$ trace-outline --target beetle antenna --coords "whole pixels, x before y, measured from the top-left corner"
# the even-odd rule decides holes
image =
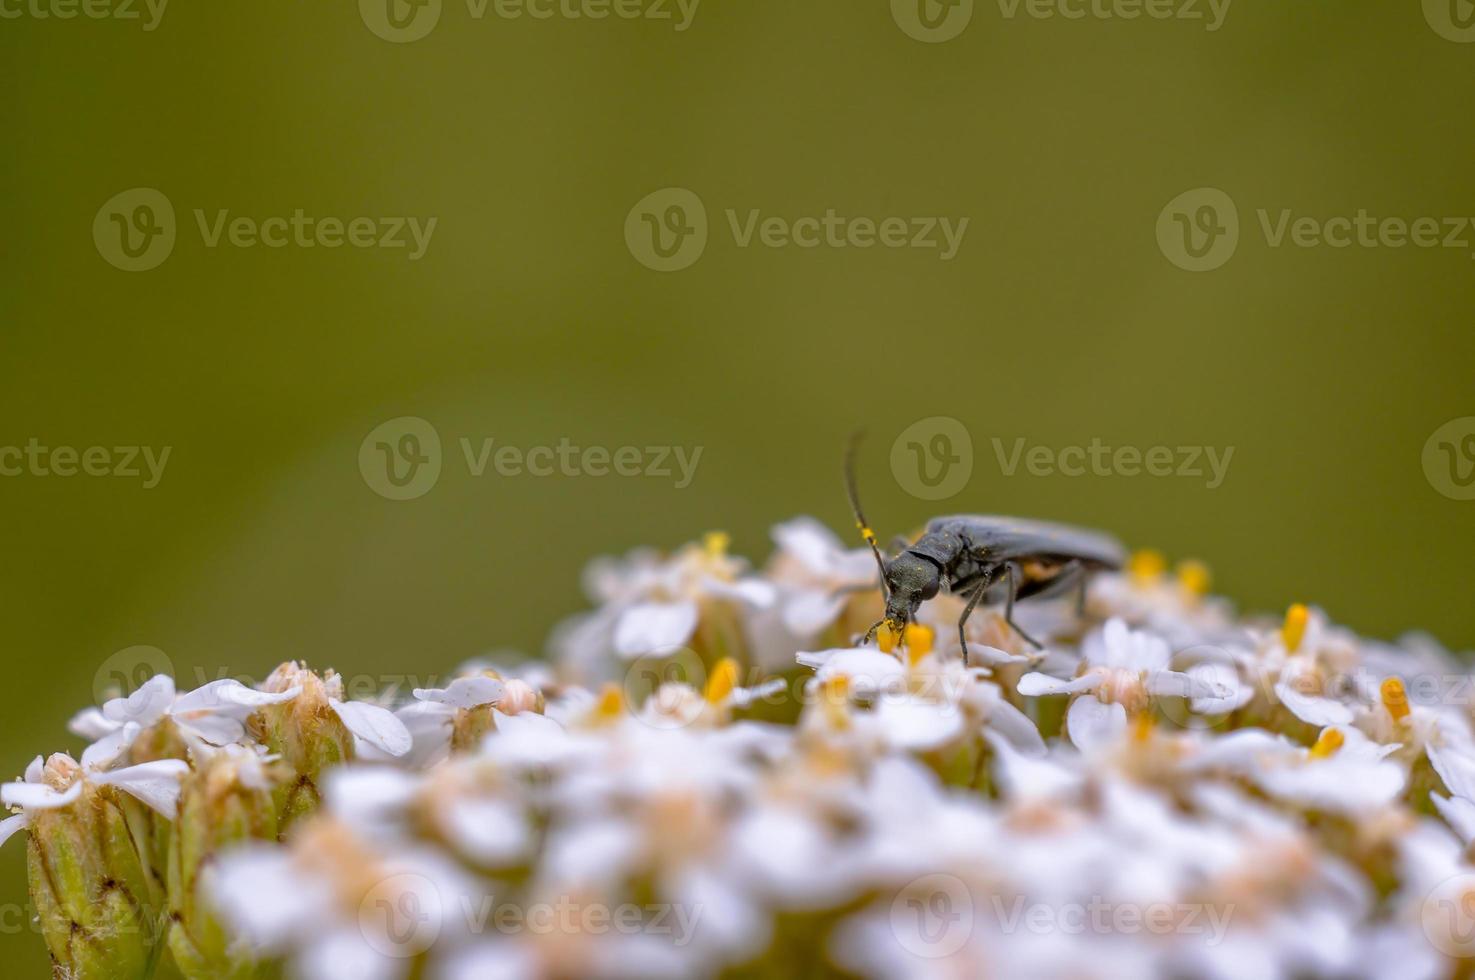
[[[855,473],[855,456],[864,430],[856,430],[851,434],[847,446],[844,465],[846,490],[857,528],[872,551],[878,566],[883,597],[889,599],[890,595],[886,579],[886,564],[878,545],[876,535],[865,518],[860,504]]]

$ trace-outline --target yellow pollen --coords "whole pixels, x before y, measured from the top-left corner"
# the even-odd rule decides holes
[[[857,528],[868,545],[875,545],[877,541],[874,531],[867,525],[857,522]]]
[[[1400,722],[1409,716],[1410,712],[1406,690],[1401,680],[1396,677],[1389,677],[1383,681],[1380,687],[1380,693],[1382,704],[1392,717],[1395,722]]]
[[[1287,651],[1295,653],[1302,643],[1309,619],[1309,609],[1303,604],[1297,603],[1290,606],[1286,614],[1282,631],[1282,638]]]
[[[705,686],[704,698],[709,704],[718,705],[724,702],[734,690],[738,676],[738,666],[733,658],[723,658],[715,667]]]
[[[731,542],[730,535],[722,531],[712,531],[705,534],[703,538],[703,547],[709,558],[718,559],[725,557]]]
[[[838,674],[829,678],[820,685],[821,706],[828,721],[835,729],[844,729],[849,727],[849,718],[845,709],[849,698],[850,680],[847,675]]]
[[[1155,720],[1151,712],[1143,711],[1135,715],[1133,719],[1132,736],[1136,742],[1145,742],[1150,739],[1155,728]]]
[[[903,642],[907,652],[909,664],[914,666],[930,653],[934,647],[935,633],[930,627],[920,624],[913,623],[906,626],[903,633]]]
[[[1197,560],[1186,560],[1179,563],[1176,570],[1178,580],[1182,586],[1194,595],[1202,596],[1207,594],[1211,585],[1211,574],[1207,565]]]
[[[1167,566],[1166,560],[1162,553],[1153,549],[1140,549],[1133,552],[1128,561],[1127,567],[1130,574],[1141,584],[1150,584],[1156,581],[1164,572]]]
[[[607,720],[616,718],[623,713],[625,705],[623,693],[620,687],[613,683],[606,683],[603,687],[595,707],[595,714],[598,718]]]
[[[1327,728],[1322,731],[1318,739],[1309,752],[1310,757],[1316,759],[1325,759],[1330,757],[1343,747],[1345,738],[1340,730],[1333,728]]]
[[[878,630],[876,636],[879,647],[882,652],[891,653],[895,651],[903,636],[903,632],[893,621],[888,619],[881,626]]]

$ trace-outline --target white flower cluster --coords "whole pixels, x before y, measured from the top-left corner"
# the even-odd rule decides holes
[[[1475,753],[1468,669],[1425,638],[1391,646],[1359,638],[1299,604],[1279,622],[1242,621],[1207,592],[1207,571],[1190,562],[1173,574],[1152,554],[1093,582],[1087,603],[1027,603],[1018,612],[1046,649],[1034,651],[993,612],[969,620],[965,667],[955,598],[931,600],[905,634],[854,645],[880,611],[872,558],[803,518],[776,528],[777,554],[760,574],[731,556],[720,534],[665,558],[646,553],[594,565],[587,584],[600,607],[558,631],[554,663],[508,671],[479,666],[395,709],[343,700],[329,678],[313,718],[331,712],[353,737],[342,758],[316,771],[314,803],[289,820],[292,794],[315,751],[302,688],[324,681],[286,666],[259,690],[226,681],[179,697],[163,678],[74,722],[93,742],[77,766],[40,765],[4,791],[8,805],[68,808],[86,780],[123,789],[171,819],[179,789],[204,775],[202,757],[233,753],[232,778],[274,791],[283,832],[246,834],[202,863],[199,874],[237,977],[279,960],[304,980],[478,980],[507,977],[691,977],[743,973],[911,977],[1444,977],[1464,974],[1475,951]],[[185,748],[176,757],[139,761],[164,725]],[[176,913],[197,949],[208,948],[208,931]],[[175,837],[188,837],[192,811],[180,816]]]

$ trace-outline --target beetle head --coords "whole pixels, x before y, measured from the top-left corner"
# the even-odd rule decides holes
[[[885,575],[887,590],[885,619],[871,630],[885,624],[898,634],[913,619],[921,603],[936,596],[942,586],[939,566],[925,558],[906,551],[885,564]]]

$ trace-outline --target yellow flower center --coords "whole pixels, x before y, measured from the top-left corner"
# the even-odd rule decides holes
[[[1286,614],[1283,626],[1281,631],[1284,644],[1288,652],[1295,653],[1299,648],[1304,637],[1309,620],[1309,609],[1303,604],[1297,603],[1290,606]]]
[[[819,691],[821,706],[827,720],[834,729],[843,729],[849,728],[849,718],[846,708],[848,702],[850,689],[850,680],[847,675],[836,674],[820,684]]]
[[[1381,702],[1395,722],[1401,722],[1410,715],[1410,710],[1406,690],[1401,680],[1396,677],[1389,677],[1383,681],[1380,687]]]
[[[1183,587],[1192,594],[1199,596],[1207,595],[1212,582],[1210,570],[1205,563],[1195,560],[1186,560],[1179,563],[1176,570],[1178,580]]]
[[[935,633],[930,627],[920,624],[913,623],[906,626],[903,635],[903,642],[907,652],[909,665],[914,666],[918,663],[932,651],[935,639]]]
[[[730,657],[721,659],[713,670],[705,686],[704,696],[709,705],[719,705],[727,699],[735,688],[738,676],[738,667],[736,661]]]
[[[1133,552],[1129,559],[1127,568],[1132,577],[1137,580],[1139,584],[1147,585],[1156,582],[1164,572],[1167,566],[1166,559],[1162,553],[1153,549],[1140,549]]]
[[[623,693],[620,687],[613,683],[606,683],[602,689],[594,710],[594,715],[597,720],[604,721],[611,721],[616,719],[625,711],[625,701]]]
[[[713,560],[718,560],[726,557],[732,539],[728,533],[721,531],[712,531],[705,534],[703,538],[703,548],[709,558]]]
[[[1332,756],[1341,749],[1345,742],[1345,737],[1340,730],[1333,728],[1325,728],[1309,752],[1310,757],[1314,759],[1325,759]]]

